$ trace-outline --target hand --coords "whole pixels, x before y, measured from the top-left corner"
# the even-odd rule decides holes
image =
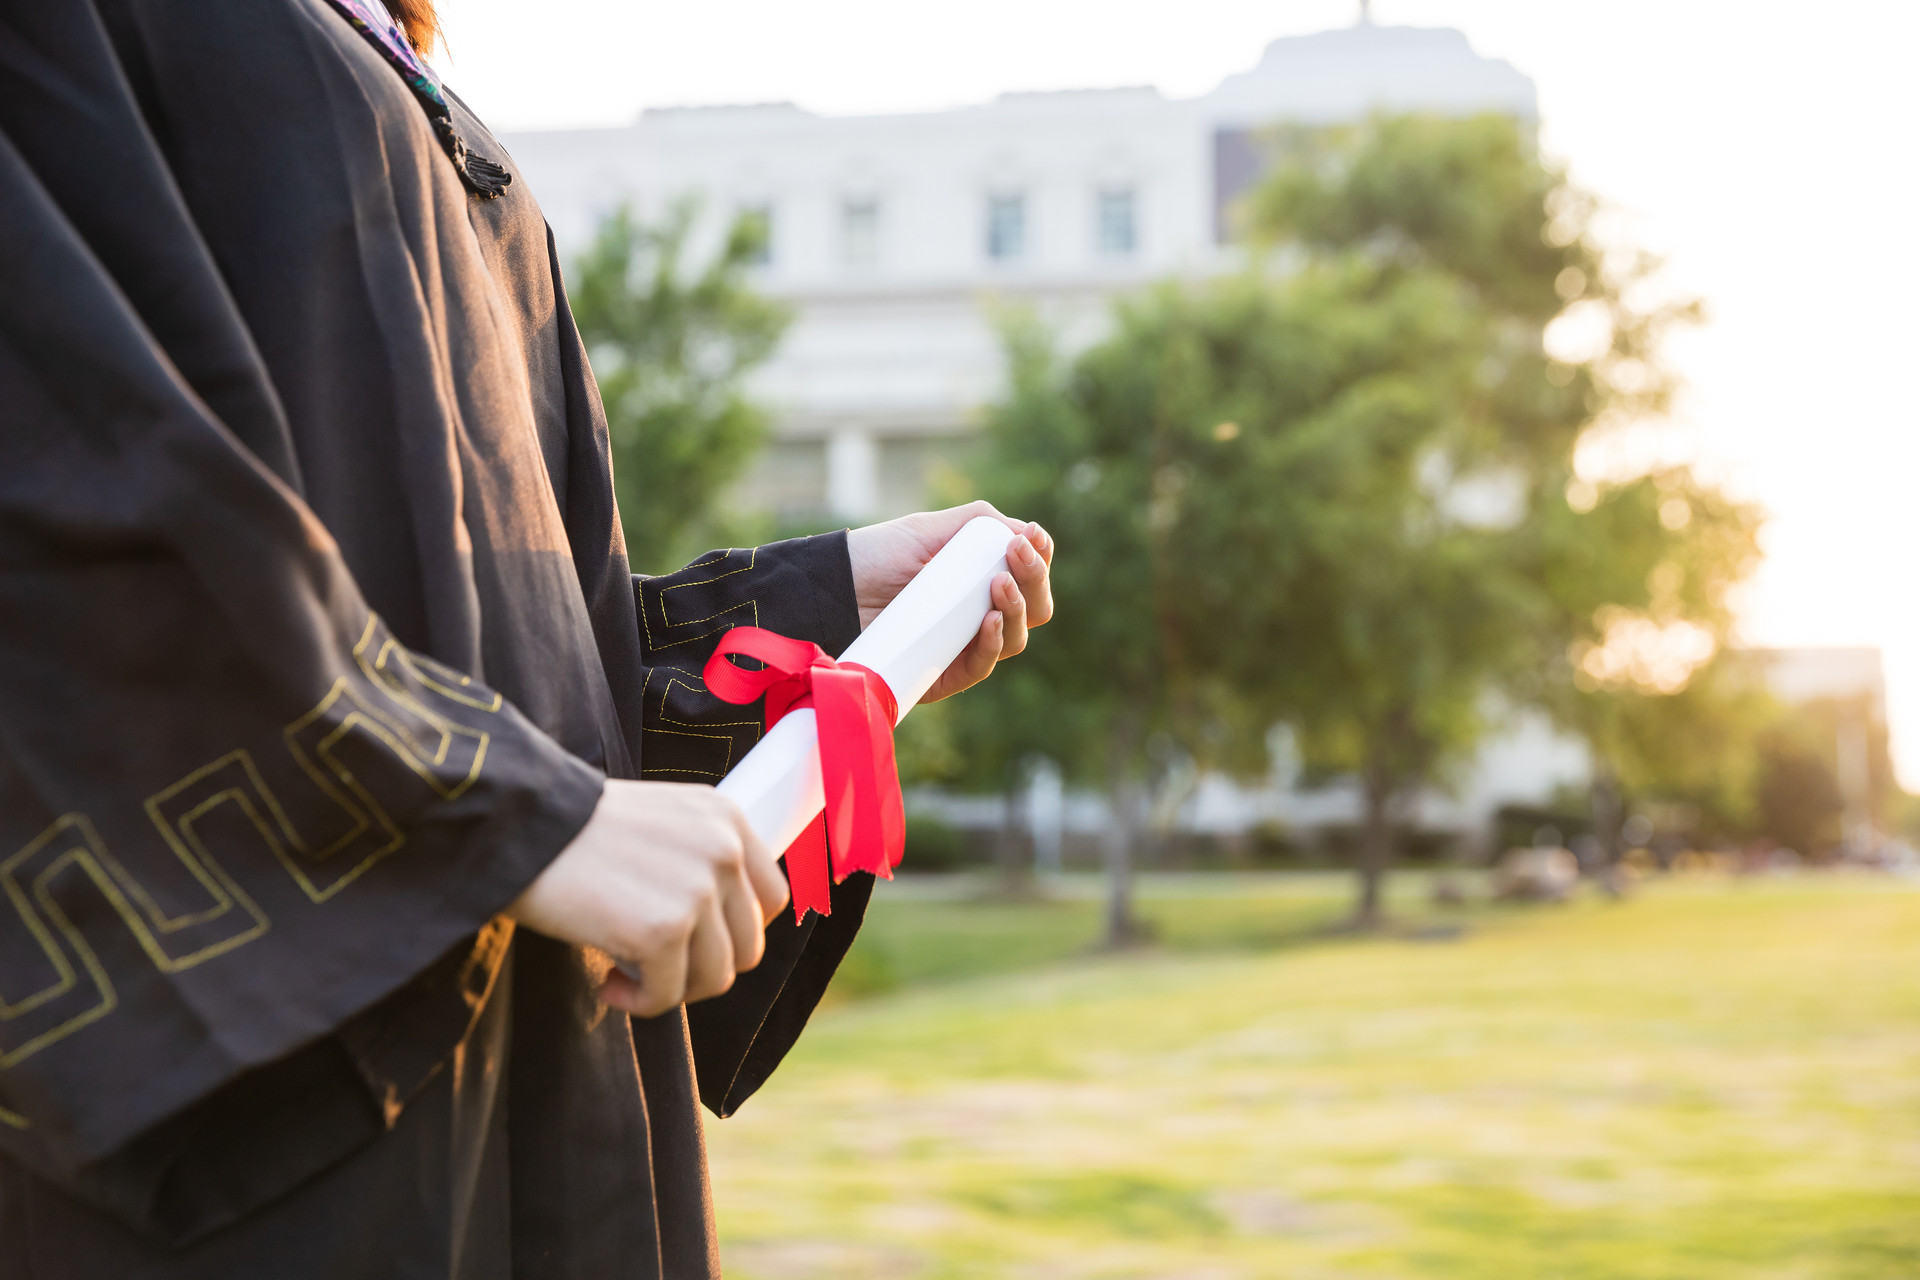
[[[999,519],[1014,535],[1007,556],[1011,572],[998,575],[991,587],[993,607],[987,614],[977,635],[921,699],[923,703],[938,701],[985,679],[999,659],[1016,655],[1025,648],[1029,629],[1045,624],[1054,614],[1048,572],[1054,549],[1053,539],[1038,525],[1009,519],[983,500],[937,512],[920,513],[849,531],[848,542],[858,608],[863,630],[966,522],[983,515]]]
[[[639,966],[639,982],[614,968],[601,987],[600,998],[610,1006],[644,1018],[727,991],[738,973],[752,969],[764,955],[764,923],[788,903],[788,886],[774,855],[752,831],[736,804],[705,785],[610,779],[588,823],[506,911],[514,921],[557,939],[598,949]]]

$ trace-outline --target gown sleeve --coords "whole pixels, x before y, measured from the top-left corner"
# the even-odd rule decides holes
[[[819,644],[831,654],[841,653],[861,630],[844,531],[753,548],[710,552],[676,574],[634,579],[645,663],[641,771],[643,778],[716,783],[757,742],[763,727],[763,708],[725,703],[707,692],[699,674],[725,629],[748,624]],[[873,878],[860,872],[832,889],[833,914],[797,923],[787,911],[768,924],[766,957],[725,995],[688,1006],[687,1017],[701,1102],[718,1115],[728,1116],[765,1081],[797,1039],[861,926]]]
[[[481,683],[406,649],[368,608],[328,531],[299,498],[268,438],[238,435],[226,419],[258,421],[274,407],[242,328],[227,323],[222,287],[130,105],[112,84],[86,82],[110,61],[91,7],[52,0],[0,16],[0,1089],[0,1151],[53,1182],[88,1195],[89,1175],[224,1086],[269,1063],[328,1073],[332,1059],[303,1051],[319,1041],[358,1074],[383,1061],[410,1078],[368,1026],[357,1045],[329,1035],[440,967],[456,1003],[493,918],[573,836],[596,804],[604,779]],[[72,199],[71,165],[119,165],[113,205],[85,208]],[[103,1197],[137,1220],[140,1178],[125,1177]]]

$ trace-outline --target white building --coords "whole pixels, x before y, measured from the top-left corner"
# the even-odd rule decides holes
[[[1533,83],[1509,64],[1476,55],[1460,31],[1368,25],[1273,41],[1255,66],[1196,99],[1168,99],[1149,87],[1015,94],[959,110],[894,116],[822,117],[787,104],[654,110],[629,127],[511,135],[505,141],[541,199],[565,259],[582,249],[605,214],[624,203],[653,219],[682,197],[698,198],[710,243],[743,210],[765,216],[773,234],[757,285],[794,306],[796,320],[756,388],[775,413],[775,439],[739,498],[799,520],[883,517],[924,506],[931,474],[961,446],[1003,376],[994,311],[1009,302],[1036,308],[1073,344],[1097,338],[1113,296],[1160,278],[1209,274],[1232,264],[1232,204],[1261,175],[1263,126],[1352,120],[1374,110],[1503,111],[1531,119],[1537,112]],[[1536,715],[1524,714],[1488,745],[1449,793],[1423,796],[1414,820],[1427,828],[1472,830],[1505,803],[1537,803],[1588,778],[1587,752]],[[1301,791],[1280,750],[1272,783],[1256,790],[1204,778],[1182,817],[1185,826],[1224,833],[1275,820],[1297,829],[1354,822],[1360,801],[1353,786]],[[1765,654],[1766,679],[1784,701],[1865,694],[1885,718],[1877,650],[1792,650]],[[1865,792],[1865,728],[1837,745],[1851,809]],[[1052,822],[1086,830],[1100,820],[1096,797],[1057,797]],[[954,802],[953,815],[988,826],[1000,822],[999,801]]]
[[[682,197],[698,198],[710,244],[741,211],[765,216],[772,234],[757,286],[794,306],[795,321],[756,389],[775,414],[775,438],[739,498],[795,519],[863,520],[921,508],[942,459],[956,454],[1003,377],[994,313],[1009,302],[1038,310],[1073,345],[1097,338],[1114,295],[1166,277],[1206,275],[1232,265],[1232,206],[1264,170],[1261,130],[1277,123],[1334,123],[1378,110],[1537,113],[1534,84],[1509,64],[1476,55],[1460,31],[1365,25],[1273,41],[1255,66],[1196,99],[1168,99],[1151,87],[1009,94],[981,106],[905,116],[822,117],[788,104],[651,110],[629,127],[512,135],[504,140],[542,201],[564,258],[581,250],[605,214],[624,203],[653,219]],[[1588,775],[1584,749],[1526,715],[1488,749],[1451,794],[1426,797],[1417,820],[1431,827],[1473,829],[1502,804],[1536,802]],[[1228,831],[1276,820],[1296,828],[1354,822],[1359,795],[1345,786],[1303,793],[1282,766],[1269,787],[1251,790],[1207,778],[1182,817],[1194,829]],[[1095,798],[1067,798],[1053,822],[1083,828],[1099,820]],[[950,816],[985,826],[1000,822],[998,802],[954,801]]]
[[[1336,122],[1377,110],[1505,111],[1530,118],[1536,110],[1533,83],[1507,63],[1479,57],[1459,31],[1364,25],[1272,42],[1257,65],[1197,99],[1169,99],[1149,87],[1003,95],[989,104],[930,114],[825,118],[786,104],[649,111],[630,127],[512,135],[505,141],[541,199],[565,258],[580,250],[606,212],[625,202],[649,218],[686,195],[699,198],[711,237],[743,210],[764,214],[773,233],[759,287],[795,306],[796,320],[757,389],[775,411],[775,439],[741,497],[791,516],[858,520],[921,507],[930,473],[971,431],[978,408],[998,392],[1002,367],[993,316],[999,302],[1030,305],[1059,326],[1070,343],[1097,335],[1112,295],[1163,277],[1211,273],[1229,261],[1230,206],[1261,171],[1260,128],[1279,122]]]

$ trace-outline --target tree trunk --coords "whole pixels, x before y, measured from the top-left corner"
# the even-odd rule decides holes
[[[1393,788],[1380,767],[1370,764],[1363,773],[1364,817],[1356,864],[1360,882],[1360,892],[1353,923],[1357,929],[1368,930],[1378,928],[1383,919],[1383,897],[1385,881],[1393,860],[1392,804]]]
[[[1594,837],[1597,844],[1600,869],[1611,867],[1620,855],[1621,829],[1623,819],[1620,788],[1611,770],[1603,766],[1596,766],[1591,787],[1591,813]]]
[[[1596,765],[1591,790],[1591,801],[1594,844],[1594,866],[1581,865],[1582,873],[1591,876],[1606,894],[1616,898],[1624,896],[1627,884],[1619,864],[1622,841],[1623,808],[1621,790],[1617,778],[1608,766]]]
[[[1142,939],[1143,931],[1133,911],[1132,858],[1139,828],[1142,805],[1141,785],[1134,768],[1140,734],[1136,718],[1124,714],[1117,719],[1109,735],[1109,816],[1102,842],[1107,879],[1106,946],[1115,949],[1131,946]]]

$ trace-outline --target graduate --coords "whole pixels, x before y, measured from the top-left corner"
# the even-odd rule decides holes
[[[831,914],[795,922],[778,862],[710,786],[758,739],[761,709],[718,701],[699,674],[726,629],[752,624],[840,652],[979,506],[703,558],[663,577],[631,574],[616,513],[603,415],[542,215],[506,152],[419,59],[433,32],[430,4],[371,0],[0,0],[0,1280],[348,1280],[352,1278],[682,1280],[719,1274],[697,1104],[726,1116],[762,1083],[794,1042],[859,926],[872,878],[858,873],[831,890]],[[943,697],[981,678],[1050,614],[1046,533],[1009,519],[1010,553],[981,632],[929,695]]]

